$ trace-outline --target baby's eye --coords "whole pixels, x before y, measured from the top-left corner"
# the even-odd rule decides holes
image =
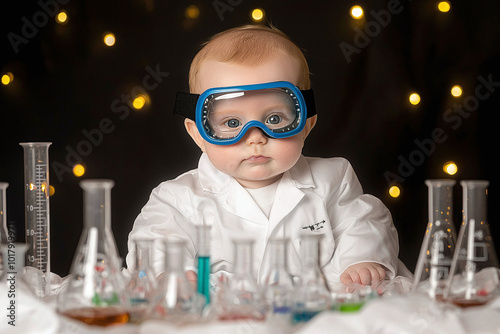
[[[279,124],[282,120],[282,118],[278,115],[271,115],[266,119],[266,123],[271,124]]]
[[[232,128],[236,128],[240,126],[241,124],[241,122],[239,120],[235,119],[231,119],[227,121],[223,124],[226,125],[228,127]]]

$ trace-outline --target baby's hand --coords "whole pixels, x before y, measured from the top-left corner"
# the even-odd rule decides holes
[[[369,262],[364,262],[353,265],[349,267],[341,274],[340,279],[341,283],[348,285],[355,283],[363,285],[376,285],[385,278],[386,274],[383,266],[377,263]]]
[[[197,288],[197,275],[194,271],[190,270],[187,270],[185,274],[188,281],[190,282],[194,289],[195,291]]]

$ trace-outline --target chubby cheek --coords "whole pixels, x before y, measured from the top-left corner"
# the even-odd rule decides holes
[[[239,156],[238,153],[240,150],[232,145],[230,146],[222,146],[210,144],[205,145],[205,151],[213,165],[219,170],[227,174],[231,175],[231,171],[237,168],[240,161],[237,157]]]
[[[278,145],[274,151],[273,160],[277,161],[286,171],[296,163],[300,156],[304,142],[299,134],[295,136],[288,138],[280,139],[274,142]]]

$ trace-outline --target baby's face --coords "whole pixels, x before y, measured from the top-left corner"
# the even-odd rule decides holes
[[[250,128],[239,142],[231,145],[217,145],[209,143],[202,139],[195,126],[189,130],[188,123],[193,121],[187,120],[185,124],[194,140],[207,155],[214,166],[221,171],[234,177],[239,183],[248,188],[259,188],[270,184],[278,180],[284,172],[291,168],[299,159],[305,139],[315,120],[309,119],[304,130],[295,136],[279,139],[270,138],[257,128]],[[263,83],[277,81],[289,81],[297,86],[300,73],[298,63],[292,57],[283,54],[276,58],[256,66],[247,66],[211,61],[207,61],[203,63],[198,74],[198,82],[194,92],[199,94],[210,88]]]

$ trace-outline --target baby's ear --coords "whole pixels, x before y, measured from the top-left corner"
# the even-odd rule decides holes
[[[314,115],[306,120],[306,123],[303,130],[304,136],[304,141],[310,132],[314,127],[317,121],[317,115]]]
[[[188,133],[196,144],[198,145],[203,152],[205,152],[205,142],[201,136],[199,132],[195,122],[193,120],[189,119],[186,118],[184,123],[186,129]]]

